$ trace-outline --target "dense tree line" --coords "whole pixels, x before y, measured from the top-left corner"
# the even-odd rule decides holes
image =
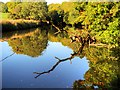
[[[49,21],[54,24],[60,28],[62,27],[63,28],[67,25],[79,28],[81,31],[89,33],[90,35],[95,37],[99,41],[103,43],[109,44],[113,44],[117,46],[118,46],[118,44],[120,36],[120,28],[119,30],[120,22],[120,2],[64,2],[61,4],[52,4],[48,5],[46,4],[48,3],[43,0],[42,1],[43,2],[27,2],[30,0],[28,0],[25,2],[21,2],[21,0],[14,0],[14,2],[8,2],[4,5],[7,6],[7,9],[4,9],[4,11],[8,11],[10,13],[10,17],[16,19],[26,19],[41,20],[45,20]],[[42,0],[35,0],[37,1],[41,1]],[[67,29],[69,28],[64,28]]]
[[[0,2],[0,8],[1,6],[0,11],[0,12],[7,13],[8,12],[8,8],[6,4],[2,2]]]
[[[29,19],[35,20],[46,19],[47,13],[47,3],[45,2],[8,2],[7,5],[9,7],[8,10],[10,14],[10,17],[14,19],[28,19],[31,20]]]
[[[58,12],[53,14],[55,15],[53,16],[57,15],[55,16],[63,17],[61,21],[65,22],[66,24],[70,24],[75,27],[77,27],[84,31],[87,31],[91,36],[95,36],[100,42],[109,44],[113,44],[117,46],[118,46],[118,41],[119,41],[118,37],[120,37],[120,31],[119,27],[120,21],[120,2],[92,2],[64,2],[61,4],[50,4],[48,9],[50,13],[51,12]],[[62,11],[62,14],[60,13],[61,14],[58,13]]]

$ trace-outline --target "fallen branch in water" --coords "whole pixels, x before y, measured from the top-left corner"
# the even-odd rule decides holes
[[[59,32],[61,32],[61,29],[60,29],[52,23],[52,26],[56,28],[58,31]]]
[[[62,32],[63,31],[68,32],[65,30],[62,29],[64,28],[61,29],[51,22],[49,21],[44,20],[46,21],[41,21],[44,22],[45,22],[51,25],[57,30],[59,30],[53,34],[55,34],[55,35]]]
[[[43,74],[50,73],[52,71],[62,62],[69,60],[71,61],[74,57],[82,53],[83,47],[85,46],[81,46],[78,51],[79,52],[74,52],[73,55],[72,53],[70,57],[64,59],[60,59],[57,57],[55,57],[58,61],[50,70],[39,73],[40,72],[32,72],[35,74],[39,74],[34,78],[36,78],[42,75]]]
[[[58,57],[55,57],[58,61],[50,70],[42,72],[43,73],[35,72],[34,73],[34,74],[38,74],[35,78],[39,77],[41,75],[46,73],[50,73],[52,71],[62,62],[66,61],[67,60],[71,60],[72,58],[72,57],[60,60]]]
[[[66,30],[60,29],[60,28],[56,26],[52,23],[52,26],[56,28],[56,29],[59,31],[54,33],[55,35],[62,32],[63,31],[68,32]]]
[[[12,54],[8,56],[1,60],[0,61],[1,62],[5,60],[15,54],[16,53],[12,53]]]

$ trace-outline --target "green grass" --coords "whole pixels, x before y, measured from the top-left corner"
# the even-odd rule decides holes
[[[9,13],[1,13],[0,11],[0,19],[3,20],[9,19]]]

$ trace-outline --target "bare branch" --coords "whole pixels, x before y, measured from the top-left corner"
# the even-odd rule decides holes
[[[5,60],[15,54],[16,53],[12,53],[12,54],[6,57],[1,60],[0,61],[1,62]]]
[[[79,51],[72,54],[71,55],[70,57],[64,59],[60,59],[57,57],[55,57],[58,61],[50,70],[39,73],[40,72],[34,72],[34,74],[39,74],[34,78],[36,78],[42,75],[43,74],[49,73],[55,69],[60,63],[68,60],[72,60],[75,56],[81,54],[82,52],[81,48],[82,50],[84,46],[83,46],[79,48]]]

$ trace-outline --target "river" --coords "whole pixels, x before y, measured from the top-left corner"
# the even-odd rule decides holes
[[[70,43],[70,39],[68,34],[65,33],[63,34],[54,35],[54,32],[47,30],[43,30],[39,28],[35,28],[37,29],[33,29],[24,31],[18,31],[10,32],[3,34],[3,38],[0,39],[0,43],[2,46],[2,58],[0,63],[2,63],[2,74],[3,78],[2,83],[3,88],[76,88],[77,86],[82,87],[87,87],[85,86],[97,88],[104,87],[116,87],[118,78],[117,76],[118,74],[118,63],[119,55],[116,55],[115,52],[116,49],[111,49],[98,47],[100,48],[94,47],[87,47],[87,46],[83,49],[82,53],[79,53],[79,49],[80,45],[78,42]]]

